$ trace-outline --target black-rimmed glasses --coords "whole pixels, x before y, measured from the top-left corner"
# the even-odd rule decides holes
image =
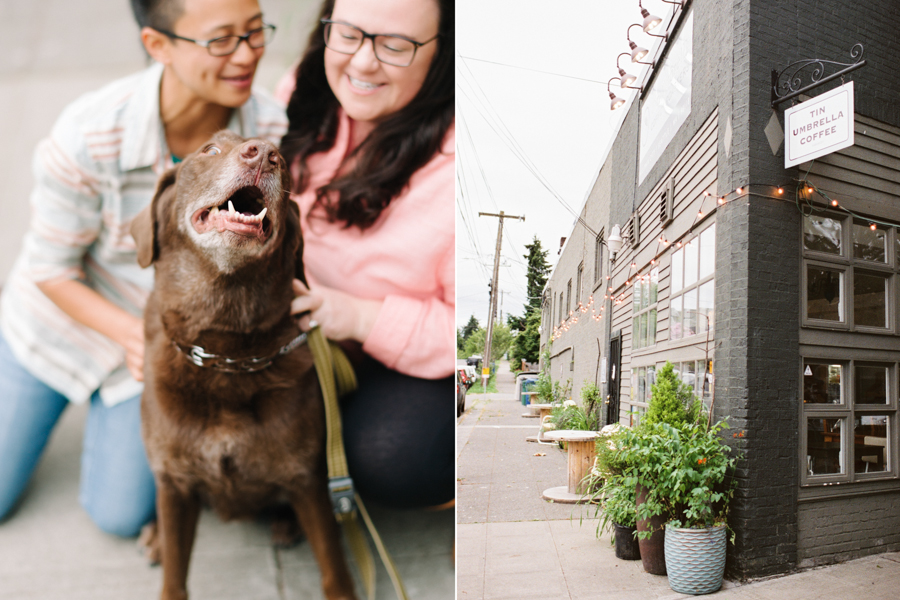
[[[190,42],[206,48],[211,56],[220,57],[232,54],[237,50],[242,41],[246,41],[250,48],[257,49],[269,44],[274,37],[276,27],[270,24],[266,24],[261,27],[250,31],[244,35],[232,35],[206,40],[197,40],[181,36],[169,31],[156,29],[161,33],[171,38]]]
[[[425,42],[418,42],[399,35],[371,34],[347,23],[325,19],[320,20],[325,26],[324,34],[326,47],[336,52],[349,55],[353,55],[359,50],[366,39],[371,39],[375,56],[380,62],[394,66],[405,67],[411,64],[418,48],[435,40],[440,34],[436,35]]]

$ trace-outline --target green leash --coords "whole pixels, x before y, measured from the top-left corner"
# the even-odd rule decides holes
[[[326,453],[330,493],[337,521],[343,524],[348,543],[354,555],[369,600],[374,600],[376,575],[373,557],[358,521],[357,514],[361,516],[390,577],[399,600],[409,600],[405,588],[394,563],[369,516],[360,497],[355,491],[349,474],[343,442],[341,421],[337,398],[351,392],[357,388],[357,380],[351,364],[340,347],[327,341],[319,326],[314,323],[308,334],[308,341],[313,357],[323,395],[326,417]]]

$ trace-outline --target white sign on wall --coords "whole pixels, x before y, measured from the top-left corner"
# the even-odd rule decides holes
[[[823,156],[854,144],[854,90],[853,81],[786,110],[785,115],[786,143],[785,160],[785,168]]]

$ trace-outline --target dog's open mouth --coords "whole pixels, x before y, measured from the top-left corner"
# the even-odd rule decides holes
[[[229,231],[242,236],[259,238],[264,241],[268,236],[270,231],[270,220],[266,217],[267,209],[262,190],[255,186],[248,186],[237,189],[232,195],[219,205],[203,208],[194,213],[191,220],[195,230],[199,233],[205,233],[214,229],[220,232]]]

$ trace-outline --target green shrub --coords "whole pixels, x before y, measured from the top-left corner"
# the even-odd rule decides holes
[[[733,474],[735,459],[728,456],[731,449],[721,440],[720,432],[728,427],[724,421],[707,428],[705,424],[682,423],[678,426],[663,423],[643,424],[634,430],[623,430],[621,460],[626,463],[623,485],[634,487],[639,483],[649,489],[646,501],[637,508],[637,519],[644,519],[662,513],[677,527],[702,528],[725,522],[729,502],[734,490]]]
[[[588,489],[591,490],[590,502],[596,506],[595,515],[598,519],[596,534],[599,538],[602,531],[614,523],[628,527],[634,527],[636,522],[636,501],[635,494],[636,486],[627,482],[625,475],[629,465],[624,459],[623,446],[625,428],[620,427],[612,433],[598,438],[596,448],[596,460]],[[611,527],[611,543],[614,543],[614,529]]]
[[[692,387],[682,382],[675,373],[673,364],[667,361],[664,367],[657,373],[656,380],[651,390],[651,398],[648,411],[641,419],[642,424],[651,424],[666,423],[677,427],[685,423],[698,423],[700,419],[702,410],[702,402],[694,395]]]

